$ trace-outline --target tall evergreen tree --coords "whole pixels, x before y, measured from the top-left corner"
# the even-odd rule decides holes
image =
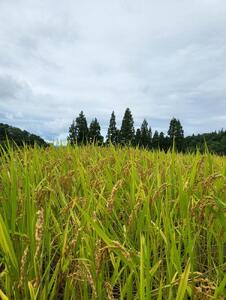
[[[157,130],[154,132],[154,134],[152,140],[152,145],[153,149],[158,149],[159,147],[159,134]]]
[[[148,123],[145,118],[141,126],[141,146],[145,148],[149,148],[151,146],[151,142],[152,134],[151,129],[152,128],[148,127]]]
[[[95,118],[90,124],[89,131],[89,135],[88,133],[89,139],[89,143],[94,143],[100,145],[103,143],[103,136],[101,134],[101,128],[99,123],[97,119]]]
[[[149,147],[151,147],[152,141],[152,130],[150,126],[149,128],[149,133],[150,143]]]
[[[116,126],[116,119],[114,111],[113,111],[111,115],[111,116],[110,120],[107,134],[106,138],[106,143],[108,144],[113,143],[111,144],[116,145],[118,142],[118,130]]]
[[[74,120],[73,121],[69,129],[69,131],[68,142],[72,145],[77,144],[79,145],[86,144],[88,140],[88,130],[87,121],[83,111],[81,111],[78,117]]]
[[[134,122],[132,114],[129,108],[127,108],[124,114],[124,116],[122,122],[120,133],[120,144],[123,145],[129,145],[134,143],[134,132],[135,134],[134,126]]]
[[[181,124],[180,121],[175,118],[174,118],[172,119],[171,119],[169,127],[168,134],[170,138],[171,142],[171,146],[172,146],[174,141],[176,148],[176,149],[180,151],[183,150],[184,132]]]
[[[141,131],[139,127],[136,131],[135,138],[135,146],[136,146],[140,147],[141,145]]]
[[[69,134],[67,138],[67,139],[70,144],[71,145],[75,145],[77,141],[78,131],[77,129],[75,120],[73,120],[71,126],[69,128]]]
[[[163,132],[160,132],[159,137],[159,146],[160,150],[164,150],[165,152],[166,148],[165,137]]]

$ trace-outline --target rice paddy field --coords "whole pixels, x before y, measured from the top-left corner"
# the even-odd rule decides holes
[[[0,163],[0,298],[4,300],[9,299],[111,299],[226,299],[226,158],[209,154],[183,154],[155,152],[129,148],[104,148],[92,146],[85,147],[33,148],[1,150]]]

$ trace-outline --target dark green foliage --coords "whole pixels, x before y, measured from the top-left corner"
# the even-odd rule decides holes
[[[172,148],[174,142],[175,144],[175,146],[178,151],[182,151],[183,149],[184,136],[184,132],[181,124],[180,121],[175,118],[172,118],[170,122],[168,133],[171,142],[171,146]]]
[[[69,129],[69,134],[67,138],[67,139],[70,144],[71,145],[75,145],[77,141],[78,133],[78,128],[77,128],[75,120],[74,119]]]
[[[89,131],[89,135],[88,133],[89,139],[89,143],[93,143],[99,145],[101,145],[103,142],[103,136],[101,134],[101,128],[99,123],[97,119],[95,118],[90,124]]]
[[[226,155],[226,131],[222,130],[218,132],[207,133],[189,136],[185,137],[184,142],[184,146],[187,152],[188,151],[193,152],[197,149],[198,149],[202,152],[206,151],[205,150],[205,143],[207,146],[209,151],[213,153],[216,153],[220,155]]]
[[[159,147],[159,134],[157,130],[154,132],[154,134],[152,140],[152,148],[154,149],[158,149]]]
[[[69,131],[68,142],[72,145],[79,144],[77,145],[87,144],[88,140],[88,130],[87,121],[83,111],[81,111],[78,117],[74,120],[73,121],[69,129]]]
[[[160,132],[159,137],[159,146],[160,150],[166,150],[167,145],[166,144],[166,140],[163,132]]]
[[[141,131],[139,127],[136,131],[135,138],[135,146],[136,146],[140,147],[141,143]]]
[[[116,124],[116,119],[114,111],[112,112],[107,133],[105,146],[111,144],[116,145],[123,145],[143,147],[149,149],[159,149],[166,152],[173,147],[173,143],[175,143],[175,149],[179,152],[195,152],[198,148],[201,153],[204,153],[206,145],[210,152],[222,155],[226,155],[226,131],[222,130],[218,132],[208,133],[195,135],[184,137],[184,132],[181,124],[179,120],[175,118],[172,119],[169,126],[168,135],[166,135],[162,132],[155,131],[153,137],[151,127],[148,127],[148,123],[145,119],[140,128],[137,129],[135,134],[133,117],[129,108],[127,108],[125,112],[120,130],[117,129]],[[72,124],[69,130],[68,142],[72,145],[76,144],[80,145],[85,144],[88,142],[100,144],[104,144],[101,134],[100,125],[96,119],[93,120],[90,125],[90,134],[87,125],[87,121],[82,111],[77,119],[72,122]],[[31,134],[29,136],[30,141],[34,139]],[[22,140],[21,139],[17,133],[18,140]]]
[[[133,145],[134,143],[135,136],[134,123],[133,117],[131,112],[129,108],[127,108],[124,114],[124,116],[122,122],[120,133],[120,144],[123,145]]]
[[[40,137],[36,135],[30,133],[24,130],[24,131],[18,128],[10,126],[10,125],[0,123],[0,145],[4,146],[8,144],[8,142],[11,144],[16,144],[17,146],[21,146],[25,145],[34,146],[35,144],[39,146],[43,146],[45,147],[49,145]]]
[[[110,144],[110,143],[114,145],[116,145],[118,142],[119,134],[118,130],[116,126],[116,119],[114,111],[113,111],[111,115],[111,116],[110,120],[107,134],[106,139],[107,137],[106,142],[106,144]]]
[[[141,126],[141,137],[140,146],[144,147],[145,148],[150,148],[151,144],[152,134],[151,128],[149,126],[148,128],[148,123],[145,118]]]

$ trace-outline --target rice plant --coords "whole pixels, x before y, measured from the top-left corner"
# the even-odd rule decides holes
[[[226,299],[226,158],[201,153],[183,155],[172,152],[164,153],[159,151],[153,152],[139,149],[89,146],[83,147],[63,147],[42,149],[37,147],[31,148],[1,150],[0,163],[0,298],[5,299],[158,299]]]

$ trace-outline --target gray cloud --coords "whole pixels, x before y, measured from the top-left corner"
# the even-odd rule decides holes
[[[226,3],[222,0],[193,0],[189,1],[179,0],[164,1],[144,0],[89,1],[67,0],[61,3],[51,0],[20,0],[16,1],[2,0],[0,4],[0,121],[21,127],[41,135],[47,139],[65,138],[71,122],[83,108],[89,121],[95,116],[99,118],[105,132],[108,124],[110,113],[114,109],[118,117],[119,125],[125,108],[129,106],[134,114],[136,127],[145,116],[153,128],[166,131],[171,117],[175,116],[181,119],[186,134],[225,128],[226,120]]]

